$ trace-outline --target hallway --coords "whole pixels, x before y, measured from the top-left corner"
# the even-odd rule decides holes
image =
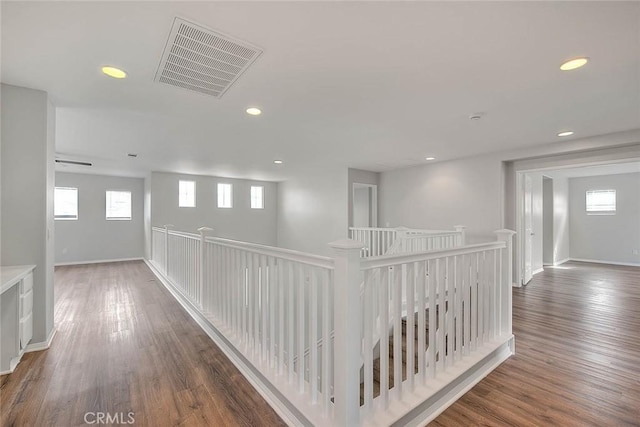
[[[129,411],[133,413],[135,425],[148,426],[237,426],[283,425],[278,416],[208,337],[155,278],[143,261],[56,267],[55,320],[57,332],[51,348],[47,351],[26,354],[14,373],[3,377],[1,383],[1,426],[70,426],[85,425],[85,413],[88,421],[95,421],[95,413],[102,412],[120,416],[127,423]]]

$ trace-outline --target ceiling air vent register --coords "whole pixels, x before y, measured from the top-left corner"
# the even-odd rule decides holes
[[[155,81],[220,98],[239,77],[257,58],[261,54],[262,50],[247,43],[192,23],[180,18],[175,19],[155,77]]]

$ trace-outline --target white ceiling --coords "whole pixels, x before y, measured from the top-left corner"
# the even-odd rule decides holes
[[[48,91],[57,106],[56,150],[70,158],[94,161],[98,170],[134,174],[157,170],[276,180],[287,179],[291,174],[332,164],[380,171],[423,162],[426,155],[437,157],[437,161],[482,153],[566,141],[555,136],[560,130],[573,129],[577,133],[571,139],[640,128],[640,2],[194,2],[91,2],[2,2],[2,82]],[[173,20],[176,15],[263,48],[263,54],[220,100],[152,82]],[[582,55],[592,58],[586,68],[562,73],[557,67],[566,59]],[[121,67],[130,74],[124,82],[108,78],[98,71],[104,63]],[[263,116],[251,117],[243,112],[251,104],[263,108]],[[478,112],[486,113],[481,121],[469,121],[468,115]],[[273,165],[274,158],[284,159],[285,165]],[[139,154],[137,160],[126,157],[131,152]]]

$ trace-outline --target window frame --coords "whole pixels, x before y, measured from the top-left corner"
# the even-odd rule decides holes
[[[216,187],[217,189],[217,208],[224,209],[233,209],[233,184],[230,183],[218,182]],[[229,198],[228,202],[229,202],[228,206],[224,204],[225,200],[225,196],[224,191],[221,195],[221,188],[228,188],[229,190],[228,198]]]
[[[179,180],[178,185],[178,208],[195,208],[197,203],[197,195],[196,180]],[[182,183],[188,183],[192,184],[193,200],[193,204],[183,204],[183,202],[189,201],[183,199],[183,192],[181,191]],[[188,196],[187,192],[184,193]]]
[[[133,216],[133,204],[132,199],[133,201],[132,192],[129,190],[105,190],[105,219],[108,221],[131,221]],[[112,217],[108,216],[109,203],[108,203],[109,193],[127,193],[129,196],[129,217]]]
[[[617,193],[615,189],[608,189],[604,190],[585,190],[585,212],[589,215],[615,215],[617,211]],[[608,205],[596,205],[593,203],[590,204],[590,196],[594,196],[599,193],[612,193],[613,197],[613,203]],[[596,209],[595,206],[600,207],[604,206],[605,208]]]
[[[78,187],[62,187],[54,186],[54,220],[71,221],[75,221],[79,219],[79,191]],[[59,216],[55,214],[56,206],[56,190],[75,190],[75,217]]]
[[[253,209],[264,209],[265,207],[265,199],[264,201],[265,187],[262,185],[251,185],[250,188],[250,208]],[[260,189],[259,206],[254,206],[254,189]]]

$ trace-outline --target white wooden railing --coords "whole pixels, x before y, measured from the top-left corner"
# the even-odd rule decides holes
[[[364,405],[360,408],[362,421],[382,425],[396,421],[399,413],[406,413],[407,402],[429,399],[440,390],[435,384],[442,384],[442,378],[464,377],[469,367],[505,344],[512,345],[511,314],[511,243],[513,232],[505,230],[498,232],[497,242],[419,253],[390,255],[361,261],[360,268],[365,274],[364,296],[361,315],[364,326],[360,359],[364,361]],[[374,360],[379,357],[379,395],[374,398]],[[388,333],[380,332],[375,325],[389,325]],[[389,353],[391,339],[393,354]],[[394,414],[394,419],[389,418],[389,413]],[[396,379],[391,388],[391,379]]]
[[[459,381],[469,385],[467,375],[485,375],[490,371],[478,369],[477,363],[512,338],[510,309],[511,231],[501,232],[499,242],[433,251],[400,254],[364,259],[360,256],[362,242],[347,240],[331,243],[335,256],[328,258],[283,249],[207,236],[211,229],[201,228],[199,234],[176,232],[167,227],[152,229],[152,267],[183,305],[205,319],[219,345],[231,348],[227,353],[255,385],[263,383],[262,393],[290,423],[333,426],[382,425],[406,421],[410,412],[450,389]],[[400,345],[403,316],[407,323],[407,353],[417,356],[417,366],[409,356],[403,364]],[[389,339],[394,340],[393,369],[396,378],[407,377],[389,389]],[[380,356],[380,396],[373,395],[373,363]],[[414,317],[406,313],[417,313],[418,331],[427,331],[414,347]],[[430,404],[429,414],[441,410],[441,406]],[[364,406],[360,405],[362,380],[364,384]],[[365,277],[364,295],[361,290],[363,273]]]
[[[236,349],[292,402],[303,402],[304,415],[315,422],[329,419],[333,412],[333,353],[332,342],[334,318],[333,283],[334,260],[328,258],[260,245],[205,236],[211,229],[201,227],[199,235],[153,227],[152,233],[153,246],[152,263],[168,281],[216,327]]]
[[[465,230],[466,226],[455,226],[453,230],[438,230],[412,229],[404,227],[392,228],[358,227],[351,227],[349,230],[349,238],[363,243],[361,254],[362,258],[375,257],[385,255],[392,253],[409,252],[416,252],[440,249],[445,249],[465,245],[466,235]]]

